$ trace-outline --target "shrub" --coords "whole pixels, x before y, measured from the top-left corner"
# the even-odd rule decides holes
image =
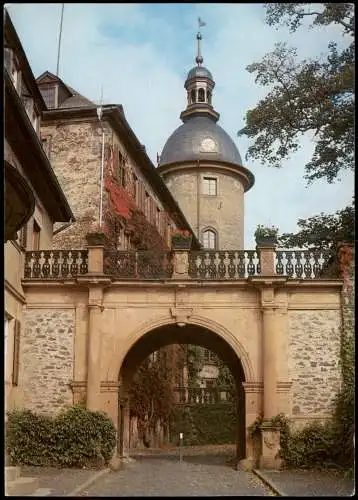
[[[236,410],[231,404],[224,403],[208,404],[184,405],[176,410],[175,417],[172,421],[171,426],[172,443],[178,444],[179,431],[184,433],[184,445],[188,446],[193,445],[222,444],[226,444],[235,443],[236,435],[235,431],[237,423]]]
[[[8,413],[8,420],[6,430],[6,446],[8,454],[13,465],[24,465],[70,467],[102,466],[110,460],[116,443],[116,430],[110,418],[104,413],[90,411],[83,407],[75,406],[63,411],[54,418],[42,415],[37,415],[29,410],[13,410]]]

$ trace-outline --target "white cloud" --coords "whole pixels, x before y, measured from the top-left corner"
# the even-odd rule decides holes
[[[277,31],[265,24],[263,8],[258,4],[88,4],[65,4],[60,67],[60,75],[63,80],[91,100],[98,101],[103,83],[105,103],[122,103],[130,125],[155,163],[156,153],[161,151],[167,138],[180,125],[179,114],[187,106],[184,85],[185,73],[194,63],[196,19],[199,14],[208,24],[202,31],[204,63],[212,72],[216,81],[213,99],[214,106],[221,115],[219,124],[234,138],[243,158],[249,144],[246,138],[237,138],[237,132],[243,125],[246,111],[255,105],[266,92],[255,85],[253,76],[245,70],[246,66],[256,60],[272,49],[276,41],[287,41],[298,48],[299,56],[308,57],[324,51],[330,38],[337,37],[338,28],[300,31],[293,35],[283,28]],[[302,149],[278,171],[252,163],[245,165],[255,173],[256,185],[246,194],[245,215],[245,247],[253,247],[253,233],[258,223],[273,223],[283,231],[295,231],[297,219],[324,211],[335,211],[350,202],[353,191],[353,176],[350,172],[342,176],[342,182],[331,185],[321,181],[306,189],[303,166],[310,156],[313,145],[304,138]],[[61,4],[12,4],[8,8],[35,76],[46,70],[56,72],[57,49]]]

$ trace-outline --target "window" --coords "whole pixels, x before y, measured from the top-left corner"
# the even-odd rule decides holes
[[[217,179],[215,178],[204,177],[203,180],[203,193],[204,195],[215,196],[217,195]]]
[[[201,102],[205,102],[205,92],[203,88],[199,88],[198,95],[198,101]]]
[[[208,104],[210,104],[211,106],[212,100],[211,102],[212,95],[210,91],[207,91],[207,98]]]
[[[33,250],[36,251],[40,249],[40,232],[41,230],[39,226],[35,220],[33,223]]]
[[[12,383],[15,386],[19,385],[18,384],[19,370],[19,363],[20,343],[20,339],[21,323],[17,320],[15,320],[14,329],[14,340],[13,361]]]
[[[191,103],[195,103],[196,99],[196,93],[195,89],[192,89],[191,92]]]
[[[136,175],[134,174],[132,174],[132,182],[133,192],[133,196],[137,205],[138,205],[139,199],[139,190],[138,179]]]
[[[161,214],[161,212],[159,208],[157,206],[156,211],[156,225],[158,229],[159,230],[160,230]]]
[[[54,86],[47,86],[49,87],[44,87],[40,89],[40,91],[47,107],[50,109],[52,109],[56,107],[56,102],[55,104],[56,96],[56,87]]]
[[[216,249],[217,243],[216,239],[216,234],[212,229],[211,231],[210,229],[203,232],[203,245],[205,249]]]
[[[150,215],[150,197],[148,193],[149,192],[145,192],[145,207],[144,205],[145,215],[148,219]]]

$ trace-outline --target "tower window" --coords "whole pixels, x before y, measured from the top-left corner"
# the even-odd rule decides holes
[[[212,100],[211,102],[212,95],[210,91],[207,91],[207,98],[208,104],[210,104],[211,106]]]
[[[217,237],[216,232],[210,229],[209,229],[203,232],[203,245],[205,249],[216,249],[217,243]]]
[[[215,196],[217,195],[217,179],[215,178],[204,177],[203,180],[203,193],[204,195]]]
[[[191,103],[195,103],[196,99],[196,94],[195,89],[192,89],[191,92]]]
[[[201,102],[205,102],[205,92],[203,88],[199,88],[198,95],[198,101]]]

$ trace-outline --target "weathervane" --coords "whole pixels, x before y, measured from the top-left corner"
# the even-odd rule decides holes
[[[200,42],[202,38],[202,36],[200,32],[200,28],[207,25],[206,24],[199,16],[198,18],[198,28],[197,39],[198,43],[197,54],[196,59],[195,59],[199,67],[203,62],[203,58],[201,54],[201,49]]]

